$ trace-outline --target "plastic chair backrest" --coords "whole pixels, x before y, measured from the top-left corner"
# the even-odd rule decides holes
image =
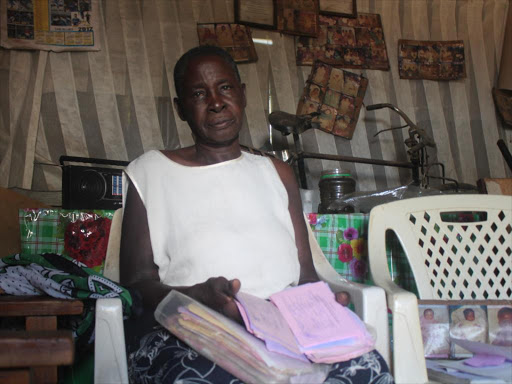
[[[103,275],[113,281],[119,283],[119,262],[120,246],[122,225],[123,215],[123,209],[119,207],[114,214],[111,225],[110,229],[108,245],[106,255],[104,268]]]
[[[376,207],[372,213],[370,228],[379,234],[371,237],[374,241],[385,242],[385,232],[392,229],[399,239],[406,254],[414,276],[420,298],[453,300],[466,299],[509,299],[512,295],[512,198],[507,196],[477,195],[467,195],[461,194],[423,197],[403,200]]]

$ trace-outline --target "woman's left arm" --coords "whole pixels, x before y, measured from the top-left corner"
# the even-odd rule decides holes
[[[299,285],[307,283],[319,281],[313,262],[306,223],[304,217],[298,184],[294,173],[291,167],[287,164],[277,159],[272,158],[274,165],[287,191],[289,203],[288,207],[295,233],[295,240],[298,252],[298,256],[300,265],[300,270]],[[335,295],[337,302],[346,307],[350,302],[350,295],[346,292],[336,292]]]

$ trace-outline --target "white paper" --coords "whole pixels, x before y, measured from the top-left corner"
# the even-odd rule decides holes
[[[499,346],[478,342],[459,339],[455,338],[451,338],[452,341],[475,355],[479,354],[494,355],[503,356],[507,359],[512,361],[512,347]]]
[[[482,367],[472,367],[464,364],[464,360],[454,360],[450,361],[446,360],[438,363],[443,367],[455,369],[462,372],[465,372],[480,376],[489,377],[496,379],[504,380],[504,382],[509,383],[512,381],[512,362],[506,362],[500,366]]]

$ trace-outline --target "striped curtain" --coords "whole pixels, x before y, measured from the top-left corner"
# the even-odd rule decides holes
[[[173,149],[193,144],[193,138],[187,125],[179,119],[171,103],[175,94],[172,73],[175,62],[183,52],[197,45],[196,23],[234,21],[232,0],[102,0],[101,5],[102,50],[98,52],[53,53],[33,51],[0,50],[0,186],[42,190],[60,190],[61,171],[57,164],[61,155],[130,160],[153,148]],[[491,94],[498,75],[506,17],[509,5],[507,0],[357,0],[358,11],[381,14],[391,67],[390,71],[352,70],[370,79],[364,103],[392,103],[403,110],[435,139],[438,148],[430,153],[430,162],[444,162],[447,176],[473,185],[479,177],[511,177],[496,143],[501,137],[511,147],[512,133],[503,126],[496,113]],[[268,109],[294,113],[311,67],[296,67],[293,36],[253,28],[253,37],[271,41],[272,45],[256,44],[258,62],[239,66],[242,78],[247,86],[248,102],[240,142],[259,149],[269,142]],[[369,112],[363,108],[353,138],[348,140],[316,130],[305,132],[301,137],[304,150],[329,154],[340,154],[367,158],[406,161],[405,130],[395,130],[373,137],[378,130],[402,125],[398,116],[388,109]],[[397,42],[399,38],[423,40],[464,40],[467,78],[449,82],[400,80],[397,68]],[[341,166],[355,174],[358,189],[363,191],[396,187],[411,181],[409,170],[379,166],[316,160],[306,160],[310,188],[315,188],[321,170]],[[274,144],[291,147],[292,142],[273,131]]]

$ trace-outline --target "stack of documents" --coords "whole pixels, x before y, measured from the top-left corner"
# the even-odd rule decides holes
[[[327,363],[345,361],[374,349],[374,341],[359,318],[348,309],[337,303],[333,294],[325,283],[321,282],[294,287],[274,295],[267,301],[242,292],[237,295],[237,303],[245,323],[246,328],[183,294],[173,291],[166,296],[154,312],[156,320],[184,342],[241,380],[248,383],[322,383],[325,379],[330,367]]]
[[[239,309],[248,331],[265,341],[267,348],[272,351],[306,361],[308,359],[317,363],[331,363],[345,361],[361,355],[374,348],[374,341],[361,320],[353,312],[337,303],[334,295],[325,282],[318,282],[294,287],[270,296],[270,302],[245,293],[238,293],[237,298]]]
[[[261,340],[247,332],[245,328],[219,313],[176,291],[172,291],[164,298],[155,311],[156,320],[180,339],[200,353],[246,383],[259,383],[263,384],[274,383],[322,383],[325,379],[329,370],[329,366],[324,364],[314,364],[308,361],[303,361],[281,354],[269,351]]]

